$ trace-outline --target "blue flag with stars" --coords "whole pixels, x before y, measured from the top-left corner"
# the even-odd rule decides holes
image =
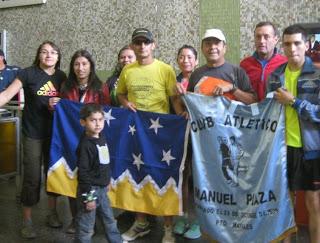
[[[181,193],[182,175],[186,153],[188,134],[187,122],[184,118],[174,115],[145,112],[141,111],[135,112],[120,108],[105,106],[105,127],[103,131],[106,137],[110,154],[112,179],[110,189],[108,193],[112,206],[127,210],[157,215],[177,215],[182,214],[182,197]],[[82,105],[68,100],[61,100],[57,106],[54,115],[53,130],[47,186],[48,191],[68,196],[75,197],[77,185],[77,160],[75,152],[83,129],[79,122],[79,112]]]

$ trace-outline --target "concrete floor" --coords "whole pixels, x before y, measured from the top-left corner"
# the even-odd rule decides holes
[[[25,242],[46,243],[70,243],[74,241],[73,236],[65,233],[65,230],[71,219],[68,203],[68,200],[64,197],[60,197],[58,200],[58,212],[59,216],[63,221],[63,229],[53,229],[46,226],[46,217],[47,213],[46,196],[44,192],[42,192],[40,203],[33,209],[33,222],[37,231],[38,237],[32,240],[24,240],[20,237],[21,217],[21,206],[17,197],[18,193],[16,187],[17,182],[15,177],[9,178],[0,178],[0,242],[7,243],[21,243]],[[146,242],[160,243],[162,238],[162,219],[158,218],[152,218],[152,228],[151,233],[144,237],[133,242],[137,243],[148,243]],[[119,216],[118,221],[120,232],[123,232],[130,227],[133,221],[133,217],[127,214]],[[293,236],[292,243],[308,243],[309,241],[306,227],[299,227],[299,233]],[[108,242],[104,238],[102,227],[98,223],[97,232],[93,238],[93,243],[104,243]],[[180,236],[176,236],[176,243],[205,243],[206,241],[202,238],[195,240],[188,240]]]

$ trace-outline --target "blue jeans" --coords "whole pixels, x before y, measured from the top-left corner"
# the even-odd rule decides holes
[[[94,232],[94,227],[95,223],[96,213],[98,213],[102,221],[104,227],[106,238],[109,243],[122,243],[122,239],[118,229],[116,221],[113,216],[113,212],[110,206],[108,197],[107,196],[107,191],[106,187],[95,186],[91,188],[94,189],[97,196],[96,203],[96,209],[91,211],[87,211],[83,202],[82,201],[82,197],[78,193],[77,198],[78,210],[76,218],[76,242],[86,243],[91,242],[91,239]]]

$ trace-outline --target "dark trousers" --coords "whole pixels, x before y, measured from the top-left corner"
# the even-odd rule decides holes
[[[24,136],[23,139],[23,181],[21,195],[21,201],[24,206],[30,207],[38,203],[40,198],[41,174],[41,166],[43,162],[45,175],[48,171],[49,155],[50,143],[50,139],[35,139]]]

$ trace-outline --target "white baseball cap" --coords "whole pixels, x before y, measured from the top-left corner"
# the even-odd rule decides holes
[[[223,33],[220,29],[207,29],[202,39],[202,40],[213,37],[225,42],[226,44],[226,39]]]

